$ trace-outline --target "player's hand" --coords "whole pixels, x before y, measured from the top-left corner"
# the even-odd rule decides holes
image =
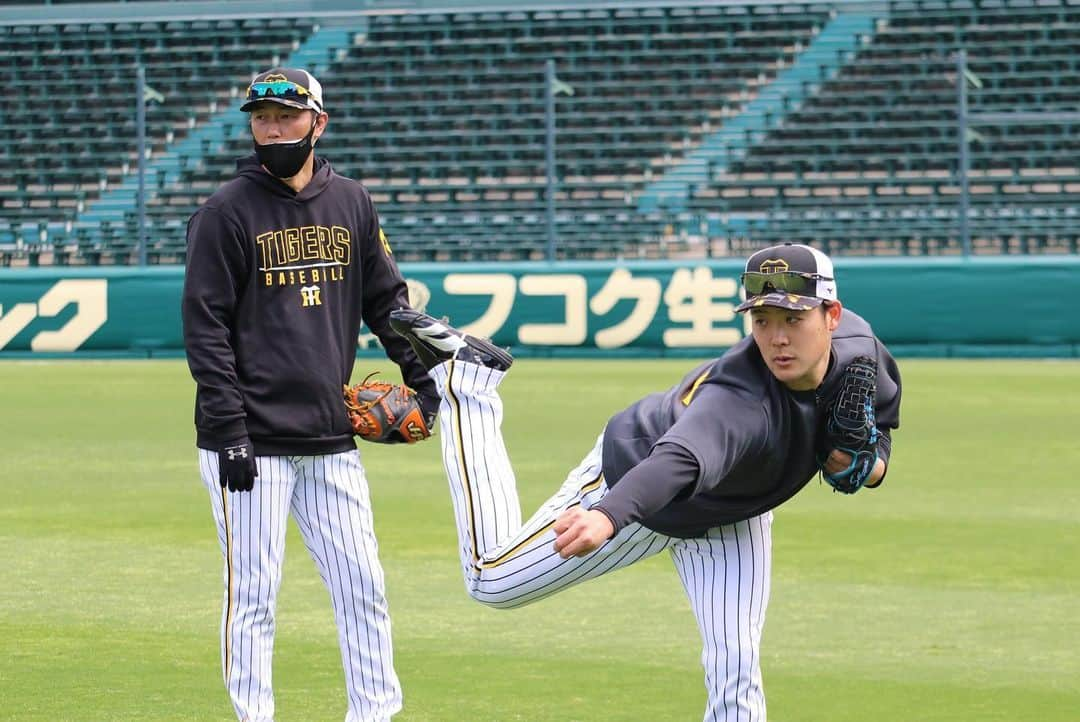
[[[834,474],[842,472],[849,468],[852,462],[852,457],[850,454],[834,449],[829,454],[824,463],[822,468],[829,474]]]
[[[562,558],[567,559],[573,556],[583,556],[592,552],[614,535],[614,528],[608,516],[598,510],[584,510],[578,505],[563,512],[557,519],[553,528],[556,534],[554,548]]]
[[[227,488],[231,492],[247,492],[252,490],[257,472],[254,448],[249,438],[243,438],[224,444],[219,451],[219,482],[222,488]]]
[[[850,467],[853,457],[849,454],[835,449],[830,452],[822,467],[825,472],[832,474],[843,472]],[[876,486],[884,475],[885,469],[885,462],[881,459],[877,459],[876,463],[865,484],[868,488]]]

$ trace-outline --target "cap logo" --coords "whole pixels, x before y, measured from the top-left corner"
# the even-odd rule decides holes
[[[789,264],[783,259],[765,259],[760,265],[759,269],[761,273],[767,273],[765,274],[787,272],[789,269]]]
[[[289,82],[287,78],[284,74],[271,74],[262,80],[261,82]]]

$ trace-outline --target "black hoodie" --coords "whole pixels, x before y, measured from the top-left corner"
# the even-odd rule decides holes
[[[312,181],[299,193],[263,169],[253,155],[237,162],[237,177],[221,186],[189,220],[187,231],[187,265],[182,302],[183,328],[189,368],[197,384],[195,419],[198,447],[213,450],[248,435],[259,455],[305,455],[345,451],[356,448],[343,403],[342,387],[351,377],[361,322],[365,322],[400,368],[405,382],[419,393],[425,408],[437,407],[436,389],[406,340],[388,328],[388,311],[409,305],[407,287],[395,263],[370,196],[359,182],[335,174],[327,160],[316,157]]]

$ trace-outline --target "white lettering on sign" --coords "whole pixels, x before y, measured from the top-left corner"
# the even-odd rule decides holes
[[[5,314],[0,307],[0,350],[37,318],[49,318],[57,316],[71,304],[77,305],[74,316],[58,330],[38,332],[30,342],[31,350],[39,352],[67,352],[77,350],[88,338],[105,324],[108,315],[107,302],[107,279],[64,279],[53,285],[36,303],[18,303]]]
[[[718,322],[729,322],[735,318],[736,304],[732,302],[738,293],[738,283],[732,278],[713,278],[711,268],[700,266],[693,269],[679,269],[675,271],[664,295],[664,301],[667,306],[670,320],[677,323],[690,323],[690,328],[669,328],[663,332],[664,345],[668,348],[730,346],[738,342],[741,337],[739,328],[713,326]]]
[[[524,296],[550,296],[558,298],[558,313],[540,312],[535,303],[521,304],[516,317],[518,344],[547,346],[575,346],[587,343],[589,338],[589,314],[606,317],[623,301],[633,301],[632,309],[620,318],[603,319],[612,325],[596,328],[593,337],[596,348],[608,349],[631,345],[655,323],[661,324],[663,345],[668,348],[707,347],[729,347],[751,332],[748,323],[736,323],[735,308],[739,301],[739,287],[736,279],[715,276],[709,266],[675,269],[665,287],[663,278],[636,276],[627,268],[615,268],[590,299],[587,278],[584,274],[524,274],[517,278],[512,273],[449,273],[443,279],[443,290],[451,296],[468,295],[489,296],[488,305],[477,319],[458,327],[464,332],[481,337],[495,337],[512,316],[519,293]],[[545,319],[560,318],[552,322],[522,322],[539,316]],[[666,306],[667,318],[659,317],[661,302]],[[454,307],[451,302],[446,307],[452,317]]]
[[[476,337],[490,338],[505,324],[512,310],[516,293],[517,282],[513,274],[482,274],[450,273],[444,279],[443,287],[447,293],[455,295],[488,295],[492,297],[488,307],[481,316],[471,323],[459,327],[462,331]]]
[[[572,274],[553,274],[549,275],[527,275],[520,277],[519,288],[522,294],[536,296],[557,296],[562,298],[564,311],[564,321],[556,323],[529,323],[520,325],[518,331],[519,340],[522,344],[545,345],[579,345],[585,342],[587,335],[587,315],[586,311],[587,289],[586,279],[582,275]]]
[[[590,309],[594,314],[602,316],[610,312],[620,300],[631,299],[635,301],[634,308],[626,318],[613,326],[597,331],[595,335],[595,343],[598,348],[615,348],[628,345],[638,338],[648,327],[655,317],[661,298],[661,284],[658,279],[642,277],[635,278],[629,270],[620,268],[613,271],[604,285],[590,301]]]

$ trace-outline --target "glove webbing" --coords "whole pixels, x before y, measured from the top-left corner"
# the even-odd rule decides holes
[[[345,401],[347,409],[352,412],[363,413],[380,403],[396,389],[395,385],[385,382],[377,381],[368,383],[370,379],[378,374],[378,372],[372,372],[365,377],[359,386],[382,392],[382,395],[374,399],[357,404],[354,394],[348,394]],[[401,387],[406,396],[412,396],[416,393],[410,387],[402,385]],[[387,408],[390,423],[395,421]],[[347,392],[350,387],[346,386]]]
[[[830,474],[822,470],[822,476],[837,491],[844,493],[855,493],[864,485],[872,472],[878,458],[877,444],[879,432],[876,426],[875,402],[877,369],[874,360],[861,355],[853,360],[845,370],[841,386],[830,409],[825,436],[834,448],[850,455],[852,460],[849,466],[842,471]],[[824,466],[822,458],[818,464]]]

